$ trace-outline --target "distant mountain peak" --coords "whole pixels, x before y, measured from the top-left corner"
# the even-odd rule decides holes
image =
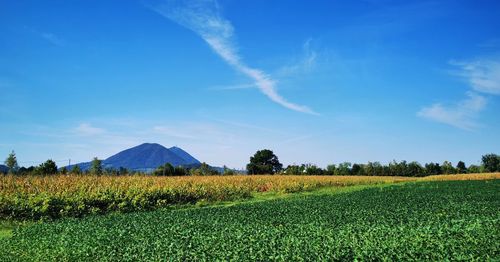
[[[157,143],[143,143],[141,144],[131,148],[130,149],[136,148],[147,147],[154,147],[165,148],[165,149],[167,148],[162,145]]]
[[[123,167],[132,170],[148,171],[156,169],[157,167],[166,163],[170,163],[174,166],[191,166],[201,164],[198,160],[182,149],[176,146],[169,148],[167,148],[160,144],[156,143],[144,143],[139,145],[122,151],[104,160],[103,161],[103,166],[107,168],[113,168],[117,169]],[[88,162],[78,164],[84,171],[90,166]]]

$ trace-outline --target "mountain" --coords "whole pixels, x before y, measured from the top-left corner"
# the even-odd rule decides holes
[[[200,162],[188,153],[180,148],[176,147],[168,148],[156,143],[145,143],[122,151],[102,161],[103,168],[113,168],[117,169],[121,167],[137,171],[151,171],[164,164],[169,163],[175,166],[195,167],[201,164]],[[76,164],[83,170],[88,170],[90,167],[90,162]],[[66,167],[70,170],[73,166]]]
[[[175,154],[183,159],[186,163],[191,164],[200,164],[202,163],[193,157],[188,153],[182,149],[178,147],[175,146],[168,149]]]
[[[103,161],[103,166],[123,167],[135,170],[136,169],[144,169],[155,168],[168,162],[174,166],[178,166],[183,164],[187,164],[183,158],[161,145],[153,143],[145,143],[140,145],[120,152],[110,157]]]

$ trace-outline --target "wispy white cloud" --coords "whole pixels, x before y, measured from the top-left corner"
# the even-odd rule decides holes
[[[466,130],[472,130],[478,127],[480,125],[475,121],[479,113],[485,108],[487,101],[485,97],[473,92],[467,92],[467,98],[461,102],[451,105],[445,105],[438,103],[431,105],[432,106],[422,108],[417,114],[420,117],[446,124]]]
[[[308,73],[316,67],[318,55],[316,51],[312,47],[312,38],[308,38],[304,43],[302,48],[303,50],[301,57],[295,61],[294,61],[288,65],[284,66],[278,70],[277,74],[281,76],[286,76],[299,74],[304,73]]]
[[[184,1],[180,3],[177,1],[167,1],[162,4],[151,8],[163,16],[193,31],[203,38],[214,51],[225,61],[236,70],[252,79],[263,94],[273,101],[289,109],[305,113],[314,114],[318,114],[306,106],[293,103],[288,101],[276,91],[276,81],[263,71],[249,66],[244,63],[237,49],[234,39],[234,29],[230,21],[222,17],[217,0],[202,0],[200,1]]]
[[[460,67],[460,71],[458,74],[466,79],[474,90],[479,92],[491,94],[496,95],[500,95],[500,60],[484,59],[481,59],[473,61],[467,62],[453,61],[449,62],[453,65]]]
[[[447,106],[437,103],[427,107],[422,108],[417,114],[418,116],[467,130],[471,130],[480,126],[476,121],[481,111],[486,107],[487,101],[486,95],[500,95],[500,60],[497,58],[485,58],[472,61],[450,61],[451,65],[458,67],[458,71],[453,71],[452,74],[465,79],[472,90],[466,93],[467,98],[457,103]]]
[[[88,123],[82,123],[77,126],[77,127],[73,129],[73,131],[76,135],[83,136],[90,136],[103,134],[107,131],[105,129],[96,127]]]

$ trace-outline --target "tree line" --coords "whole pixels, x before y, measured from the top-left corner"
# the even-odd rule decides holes
[[[500,172],[500,155],[494,154],[487,154],[482,156],[480,165],[467,165],[461,160],[455,165],[448,161],[441,163],[427,163],[423,165],[415,161],[410,162],[404,161],[393,161],[387,164],[382,164],[378,162],[370,162],[363,164],[346,162],[328,165],[325,169],[312,164],[289,165],[284,169],[278,158],[271,150],[264,149],[258,151],[252,156],[246,168],[249,175],[267,174],[298,175],[367,176],[396,176],[419,177],[433,175],[496,172]],[[230,175],[237,175],[235,171],[224,166],[222,172],[204,163],[196,167],[173,166],[169,163],[160,166],[151,172],[132,171],[122,167],[117,169],[103,167],[102,161],[96,157],[91,161],[90,166],[87,170],[81,170],[80,165],[74,165],[69,168],[65,167],[59,168],[51,158],[38,166],[19,167],[15,153],[13,150],[4,162],[8,170],[0,171],[6,174],[27,175],[50,175],[54,174],[73,175],[87,174],[92,175],[137,175],[172,176],[191,176]]]
[[[427,163],[423,165],[415,161],[410,162],[404,161],[393,161],[386,165],[376,162],[370,162],[363,164],[344,162],[337,165],[333,164],[329,165],[324,169],[313,164],[289,165],[284,169],[277,156],[270,150],[265,149],[257,151],[250,159],[250,163],[246,166],[248,174],[272,174],[295,175],[328,175],[345,176],[349,175],[360,176],[396,176],[419,177],[432,175],[451,174],[479,173],[490,172],[500,172],[500,155],[494,154],[487,154],[482,156],[481,161],[481,165],[471,165],[467,167],[463,161],[459,161],[454,167],[450,161],[445,161],[441,164],[437,163]]]

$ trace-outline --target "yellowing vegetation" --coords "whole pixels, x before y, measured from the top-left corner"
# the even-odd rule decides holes
[[[336,187],[403,182],[412,181],[447,180],[496,179],[500,178],[500,172],[491,174],[443,175],[424,178],[396,177],[352,176],[295,176],[269,175],[249,176],[245,175],[235,176],[214,176],[166,177],[142,176],[66,176],[62,175],[46,176],[0,176],[0,218],[21,218],[36,219],[44,217],[56,218],[69,216],[78,217],[87,214],[120,211],[148,210],[178,204],[194,203],[202,200],[213,201],[231,200],[250,197],[255,192],[282,192],[287,193],[311,190],[322,187]]]
[[[464,174],[442,175],[437,175],[420,178],[417,180],[428,181],[440,181],[461,180],[483,180],[500,179],[500,173],[496,172],[498,173],[486,173]]]

